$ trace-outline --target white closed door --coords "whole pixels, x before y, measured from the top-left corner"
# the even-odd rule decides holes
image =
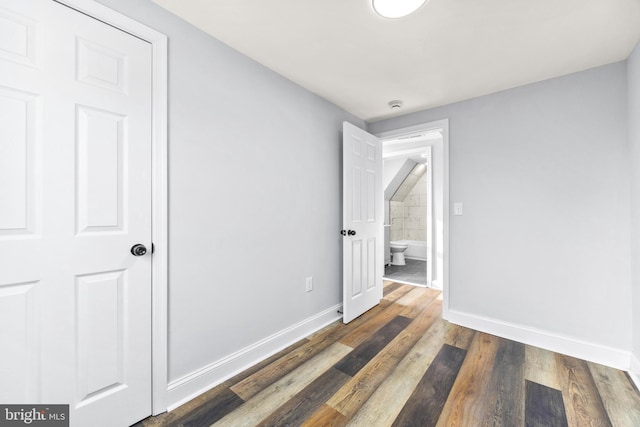
[[[382,282],[384,262],[382,179],[382,153],[381,144],[378,138],[345,121],[343,127],[343,294],[343,322],[347,323],[359,316],[379,303],[382,297]]]
[[[0,264],[0,402],[22,404],[69,404],[71,426],[127,426],[151,414],[151,46],[144,41],[51,0],[1,0],[0,5]],[[135,257],[130,249],[137,244],[145,245],[148,253]]]

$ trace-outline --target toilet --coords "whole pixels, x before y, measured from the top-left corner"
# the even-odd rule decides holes
[[[408,247],[408,244],[406,244],[402,241],[389,241],[392,258],[391,265],[406,265],[405,260],[404,253]]]

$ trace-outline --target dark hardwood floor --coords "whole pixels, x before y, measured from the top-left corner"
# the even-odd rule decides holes
[[[385,295],[382,303],[349,324],[335,323],[295,344],[171,412],[139,422],[136,427],[175,426],[347,426],[464,426],[544,427],[567,426],[605,426],[640,427],[640,396],[624,372],[450,324],[441,319],[441,292],[385,281]]]

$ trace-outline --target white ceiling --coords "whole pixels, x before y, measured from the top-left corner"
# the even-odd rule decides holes
[[[467,99],[625,59],[640,38],[640,0],[431,0],[414,14],[401,19],[384,19],[375,14],[369,0],[152,0],[237,50],[363,119],[371,121]],[[405,103],[400,111],[391,111],[388,102],[399,99]]]

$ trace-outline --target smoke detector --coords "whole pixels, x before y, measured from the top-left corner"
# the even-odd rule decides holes
[[[394,101],[390,101],[389,104],[388,104],[392,111],[397,111],[401,109],[403,105],[403,102],[400,100],[392,100]]]

